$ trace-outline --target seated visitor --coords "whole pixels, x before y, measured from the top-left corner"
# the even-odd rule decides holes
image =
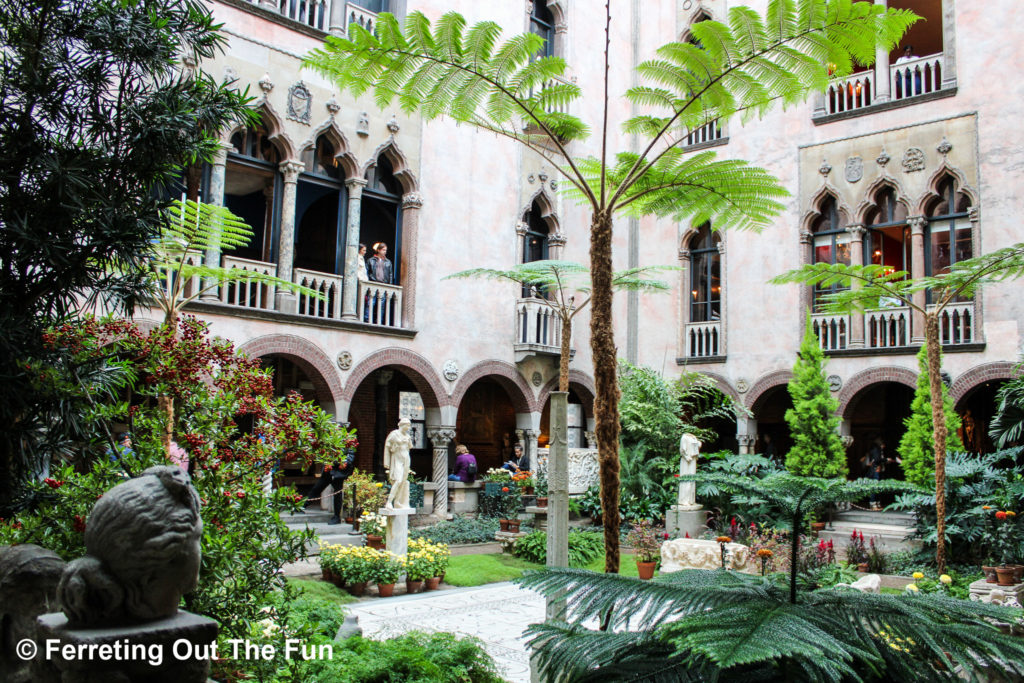
[[[449,477],[449,481],[460,481],[464,483],[470,484],[474,483],[478,472],[478,466],[477,461],[474,455],[470,453],[465,445],[460,445],[456,447],[456,459],[454,465],[454,471]]]

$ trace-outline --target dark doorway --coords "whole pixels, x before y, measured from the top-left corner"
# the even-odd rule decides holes
[[[505,434],[515,432],[515,409],[506,391],[496,380],[483,378],[473,383],[466,392],[459,406],[456,428],[456,439],[458,443],[466,446],[477,458],[479,471],[482,473],[493,467],[500,467],[502,463],[503,438]]]
[[[997,405],[996,393],[1007,380],[992,380],[981,384],[971,389],[961,400],[957,406],[957,411],[961,418],[962,423],[958,433],[966,451],[976,453],[990,453],[997,450],[989,435],[989,426],[995,413]]]
[[[904,423],[911,411],[914,389],[903,384],[891,382],[885,382],[872,385],[860,391],[853,399],[847,411],[848,419],[851,425],[852,444],[847,451],[850,478],[868,477],[868,469],[863,461],[874,440],[880,437],[884,443],[883,451],[886,456],[895,458],[900,441],[906,430]],[[887,466],[882,478],[903,479],[902,469],[896,463]]]
[[[753,412],[757,421],[758,428],[755,452],[771,458],[780,464],[784,464],[786,455],[793,446],[793,442],[788,425],[785,420],[785,412],[793,407],[793,402],[786,385],[781,385],[771,388],[759,398]]]

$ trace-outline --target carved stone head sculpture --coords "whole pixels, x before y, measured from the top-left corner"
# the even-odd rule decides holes
[[[171,616],[176,613],[182,595],[195,589],[198,583],[202,522],[199,514],[200,500],[186,473],[177,467],[159,466],[147,469],[141,476],[118,485],[106,493],[95,505],[88,519],[85,534],[86,556],[68,563],[57,591],[64,611],[72,625],[112,625],[149,621]]]

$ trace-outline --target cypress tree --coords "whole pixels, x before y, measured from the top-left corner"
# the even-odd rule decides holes
[[[927,366],[927,349],[923,345],[918,354],[919,373],[910,416],[903,422],[907,429],[900,441],[898,451],[907,481],[922,486],[935,487],[934,432]],[[953,402],[946,384],[942,382],[942,395],[947,431],[947,450],[962,450],[963,446],[958,434],[961,420],[954,410]]]
[[[824,370],[824,355],[809,319],[793,371],[793,378],[788,385],[788,390],[793,400],[794,407],[786,411],[785,418],[789,426],[794,444],[786,456],[786,468],[796,475],[836,478],[846,476],[848,471],[845,452],[838,430],[840,420],[835,414],[839,402],[831,396]]]

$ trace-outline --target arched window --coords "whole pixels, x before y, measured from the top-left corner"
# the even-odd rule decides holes
[[[279,199],[283,187],[278,165],[282,157],[279,149],[268,138],[268,132],[263,126],[241,129],[231,136],[231,146],[226,163],[224,201],[225,206],[242,219],[252,228],[254,235],[248,246],[230,251],[230,256],[266,262],[276,260],[276,243],[275,236],[280,214]]]
[[[305,168],[298,178],[296,201],[294,268],[342,276],[344,264],[344,220],[347,197],[342,169],[338,164],[336,155],[340,152],[326,135],[320,135],[313,146],[303,151],[301,158]]]
[[[839,264],[851,264],[850,253],[850,235],[841,224],[837,204],[834,197],[830,196],[823,200],[820,206],[820,214],[812,226],[811,231],[813,235],[813,263]],[[816,312],[820,310],[824,296],[846,288],[837,285],[825,287],[819,285],[814,288],[814,307]]]
[[[545,43],[536,56],[539,57],[548,57],[554,55],[554,40],[555,34],[554,27],[555,23],[553,15],[547,5],[546,0],[534,0],[530,18],[530,31],[535,34],[540,36],[545,39]]]
[[[866,215],[866,226],[867,230],[864,241],[864,263],[884,266],[887,272],[898,271],[910,272],[912,259],[910,229],[907,224],[907,213],[905,207],[897,201],[895,190],[890,187],[884,187],[877,192],[874,198],[875,206]]]
[[[970,199],[965,193],[957,191],[955,179],[947,175],[938,184],[939,194],[925,207],[928,221],[925,233],[925,273],[929,276],[937,275],[947,272],[952,265],[961,261],[972,258],[973,250],[971,224],[968,217]],[[928,295],[930,301],[931,291]]]
[[[543,217],[543,211],[538,202],[534,201],[529,210],[523,215],[523,222],[528,226],[522,242],[522,262],[527,263],[549,259],[549,245],[550,229]],[[522,297],[539,296],[530,285],[523,285]]]
[[[720,236],[711,230],[710,224],[705,223],[690,242],[691,265],[690,270],[691,296],[690,315],[690,323],[717,321],[721,319],[721,302],[722,294],[720,242]]]
[[[373,244],[385,244],[388,248],[387,257],[392,263],[391,278],[386,284],[401,284],[401,213],[399,209],[402,193],[401,185],[395,176],[391,162],[383,152],[365,174],[367,184],[362,193],[360,225],[360,241],[368,245],[367,261],[372,258]]]

